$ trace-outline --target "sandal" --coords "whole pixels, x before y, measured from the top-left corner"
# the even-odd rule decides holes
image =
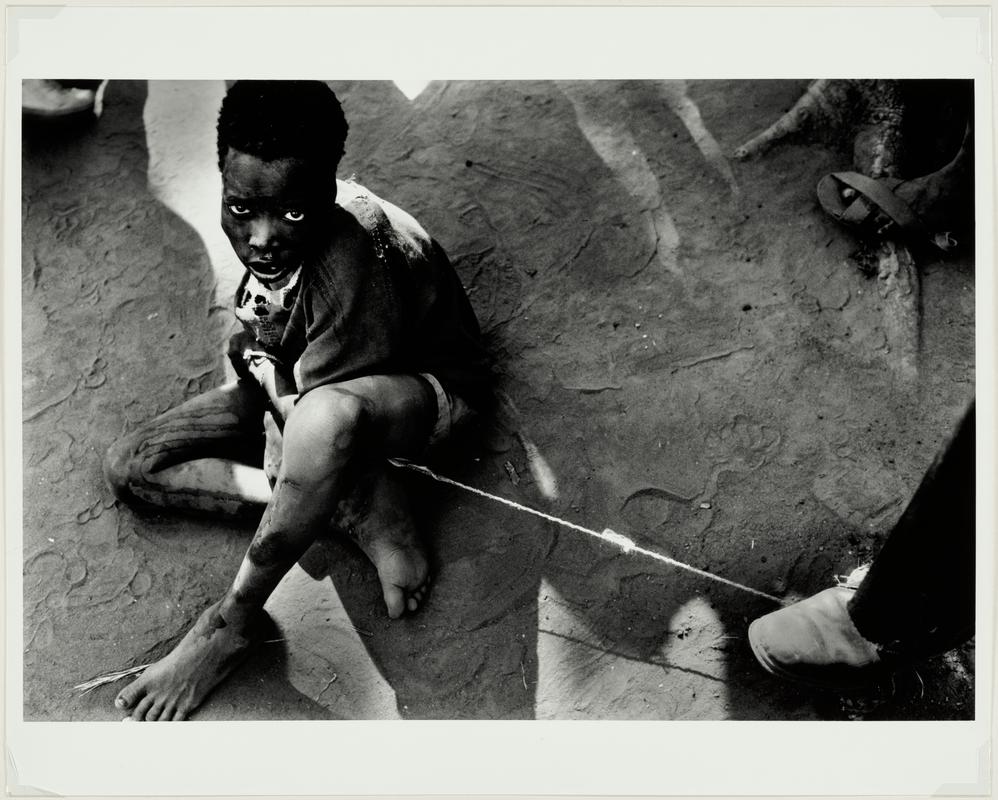
[[[874,179],[856,172],[841,172],[827,175],[817,184],[817,195],[822,208],[837,221],[881,236],[894,226],[904,234],[912,238],[933,241],[925,226],[904,200],[894,194],[894,189],[905,181],[895,178]],[[846,189],[852,189],[852,196],[844,196]]]

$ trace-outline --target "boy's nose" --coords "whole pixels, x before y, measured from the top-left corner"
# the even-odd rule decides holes
[[[275,228],[268,220],[262,219],[257,219],[252,222],[250,229],[249,246],[255,250],[265,252],[273,248],[275,241]]]

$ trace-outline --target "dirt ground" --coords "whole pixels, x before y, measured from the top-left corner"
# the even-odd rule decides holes
[[[900,326],[879,281],[856,268],[857,240],[822,213],[813,190],[820,176],[850,166],[849,149],[827,142],[789,142],[757,160],[737,164],[723,158],[791,105],[807,81],[653,83],[440,82],[410,100],[389,82],[334,83],[352,126],[342,171],[413,213],[450,253],[488,336],[502,387],[520,412],[521,428],[558,480],[556,500],[541,496],[521,440],[488,424],[436,467],[453,478],[594,529],[611,528],[647,548],[770,594],[800,597],[826,587],[874,553],[974,391],[974,276],[972,251],[919,260],[921,297]],[[113,685],[80,697],[73,684],[160,656],[230,582],[254,524],[142,515],[115,503],[101,477],[101,453],[135,424],[225,380],[224,342],[233,325],[228,295],[239,269],[218,230],[213,120],[224,84],[113,81],[98,123],[73,132],[26,131],[23,154],[24,713],[28,720],[115,720]],[[765,600],[418,476],[412,477],[437,576],[429,602],[415,617],[387,620],[373,570],[355,547],[333,539],[315,545],[269,602],[275,635],[195,716],[200,719],[480,718],[693,719],[968,719],[974,714],[973,644],[900,672],[891,684],[849,696],[802,691],[770,677],[756,665],[744,638],[748,621],[774,608]]]

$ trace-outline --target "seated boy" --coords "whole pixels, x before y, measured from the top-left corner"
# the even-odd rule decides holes
[[[335,94],[322,82],[237,82],[225,97],[218,120],[218,152],[223,185],[221,224],[246,271],[236,295],[236,313],[246,328],[229,346],[240,380],[203,394],[154,419],[109,449],[104,472],[118,497],[127,501],[188,510],[235,512],[265,506],[259,526],[229,590],[221,600],[206,610],[175,649],[120,692],[115,702],[133,720],[183,720],[234,667],[253,641],[264,603],[282,577],[330,525],[348,529],[376,567],[390,618],[417,609],[429,582],[428,561],[413,525],[405,495],[386,463],[387,456],[415,457],[488,396],[488,370],[474,313],[446,255],[409,215],[358,186],[335,179],[348,128]],[[265,473],[255,468],[266,448]]]

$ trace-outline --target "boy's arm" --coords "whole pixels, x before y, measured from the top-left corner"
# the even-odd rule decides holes
[[[268,398],[271,409],[281,426],[286,420],[298,396],[296,392],[288,393],[287,381],[281,379],[274,362],[269,358],[261,356],[252,359],[249,369],[254,378],[260,383]]]
[[[282,425],[298,397],[293,378],[288,378],[272,355],[260,350],[255,338],[243,330],[230,338],[228,355],[238,377],[256,382],[267,396],[271,408]]]

